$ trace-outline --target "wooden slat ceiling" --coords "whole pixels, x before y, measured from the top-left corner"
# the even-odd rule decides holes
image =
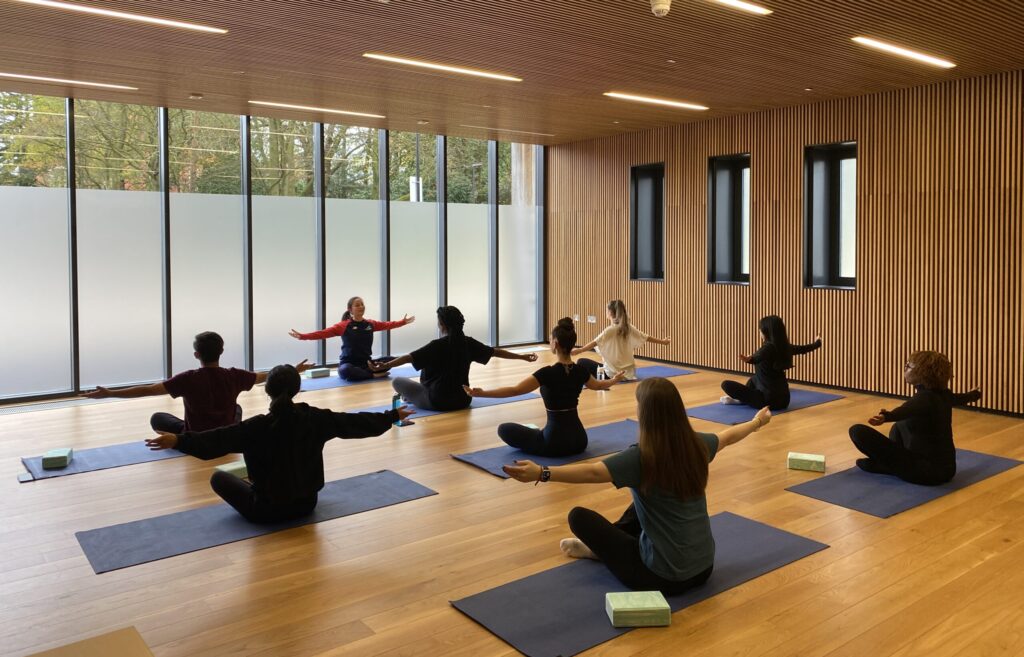
[[[229,30],[226,35],[198,33],[0,0],[0,71],[138,86],[138,92],[111,91],[0,79],[0,90],[149,104],[212,111],[303,118],[453,135],[552,144],[1024,68],[1024,3],[1019,0],[763,0],[774,13],[764,18],[704,0],[675,0],[668,17],[654,18],[647,0],[313,0],[105,0],[83,4],[211,25]],[[523,78],[523,83],[503,82],[407,68],[362,58],[367,50],[508,73]],[[849,41],[857,34],[890,41],[955,61],[957,68],[942,70],[864,48]],[[251,109],[249,98],[386,115],[386,120],[352,119],[285,110]],[[657,108],[603,97],[610,90],[680,99],[711,107],[705,112]],[[510,132],[490,132],[465,125],[553,134],[549,137]],[[201,101],[188,100],[193,91],[204,95]]]

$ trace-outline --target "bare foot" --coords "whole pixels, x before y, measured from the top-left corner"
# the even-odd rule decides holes
[[[560,541],[560,548],[565,555],[574,558],[578,558],[599,559],[583,542],[576,538],[567,538]]]
[[[377,372],[373,374],[373,378],[384,378],[389,376],[391,372],[385,371],[381,371],[383,372]]]

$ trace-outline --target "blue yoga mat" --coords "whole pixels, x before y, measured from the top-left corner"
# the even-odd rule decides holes
[[[102,573],[292,528],[372,510],[438,494],[430,489],[388,470],[376,472],[330,482],[320,491],[317,507],[309,516],[283,523],[265,524],[251,524],[225,503],[92,530],[77,532],[76,537],[95,572]]]
[[[569,657],[627,632],[631,628],[614,628],[605,613],[605,593],[627,590],[599,561],[580,559],[569,563],[454,602],[453,606],[529,657]],[[682,609],[824,549],[827,545],[726,512],[711,517],[711,524],[716,544],[714,573],[705,584],[680,595],[666,597],[673,611]]]
[[[555,457],[532,455],[506,445],[465,454],[452,454],[453,458],[473,465],[499,477],[510,478],[501,469],[502,465],[509,464],[521,459],[529,459],[541,465],[561,465],[584,460],[622,450],[637,442],[638,432],[638,424],[634,419],[587,428],[588,444],[587,449],[581,453],[569,456]]]
[[[1020,465],[1021,461],[967,450],[957,449],[956,453],[957,473],[951,481],[939,486],[925,486],[908,483],[894,476],[868,473],[856,467],[812,480],[790,487],[786,490],[882,518],[886,518],[926,503]]]
[[[697,418],[723,424],[734,425],[752,420],[758,410],[745,405],[731,405],[719,403],[687,408],[687,415],[692,418]],[[791,403],[786,409],[772,410],[772,414],[776,415],[841,399],[843,395],[800,389],[791,389]]]
[[[541,395],[534,393],[527,393],[527,394],[504,398],[474,398],[468,409],[474,409],[510,403],[532,399],[539,399]],[[456,411],[444,411],[420,409],[416,408],[416,414],[409,418],[414,421],[420,418]],[[390,405],[347,411],[352,413],[365,412],[385,412],[391,409]],[[409,406],[415,408],[410,404]]]
[[[390,370],[390,376],[363,380],[359,381],[350,381],[342,378],[336,375],[318,378],[302,378],[301,391],[313,391],[358,385],[384,381],[389,381],[397,377],[419,377],[418,371],[411,366],[404,366]]]
[[[642,380],[657,377],[663,377],[665,378],[685,375],[696,374],[695,371],[672,366],[659,365],[647,366],[641,367],[636,370],[637,376],[637,380]]]
[[[30,477],[19,477],[19,481],[30,481],[63,476],[148,462],[180,457],[185,455],[177,450],[151,451],[141,439],[133,442],[79,450],[74,450],[72,461],[66,468],[55,470],[43,470],[42,465],[42,456],[22,458],[22,462],[28,471]]]

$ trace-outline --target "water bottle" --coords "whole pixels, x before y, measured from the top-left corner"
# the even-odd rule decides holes
[[[393,410],[398,409],[402,405],[401,396],[400,394],[395,394],[392,399],[392,403],[391,406]],[[400,418],[393,423],[394,426],[403,426],[401,418]]]
[[[603,367],[599,367],[601,368],[598,368],[598,374],[597,379],[601,381],[605,380],[607,377],[606,378],[606,373]]]

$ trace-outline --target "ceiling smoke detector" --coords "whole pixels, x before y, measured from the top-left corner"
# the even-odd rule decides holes
[[[652,13],[657,17],[663,17],[668,14],[671,6],[671,0],[650,0],[651,8]]]

